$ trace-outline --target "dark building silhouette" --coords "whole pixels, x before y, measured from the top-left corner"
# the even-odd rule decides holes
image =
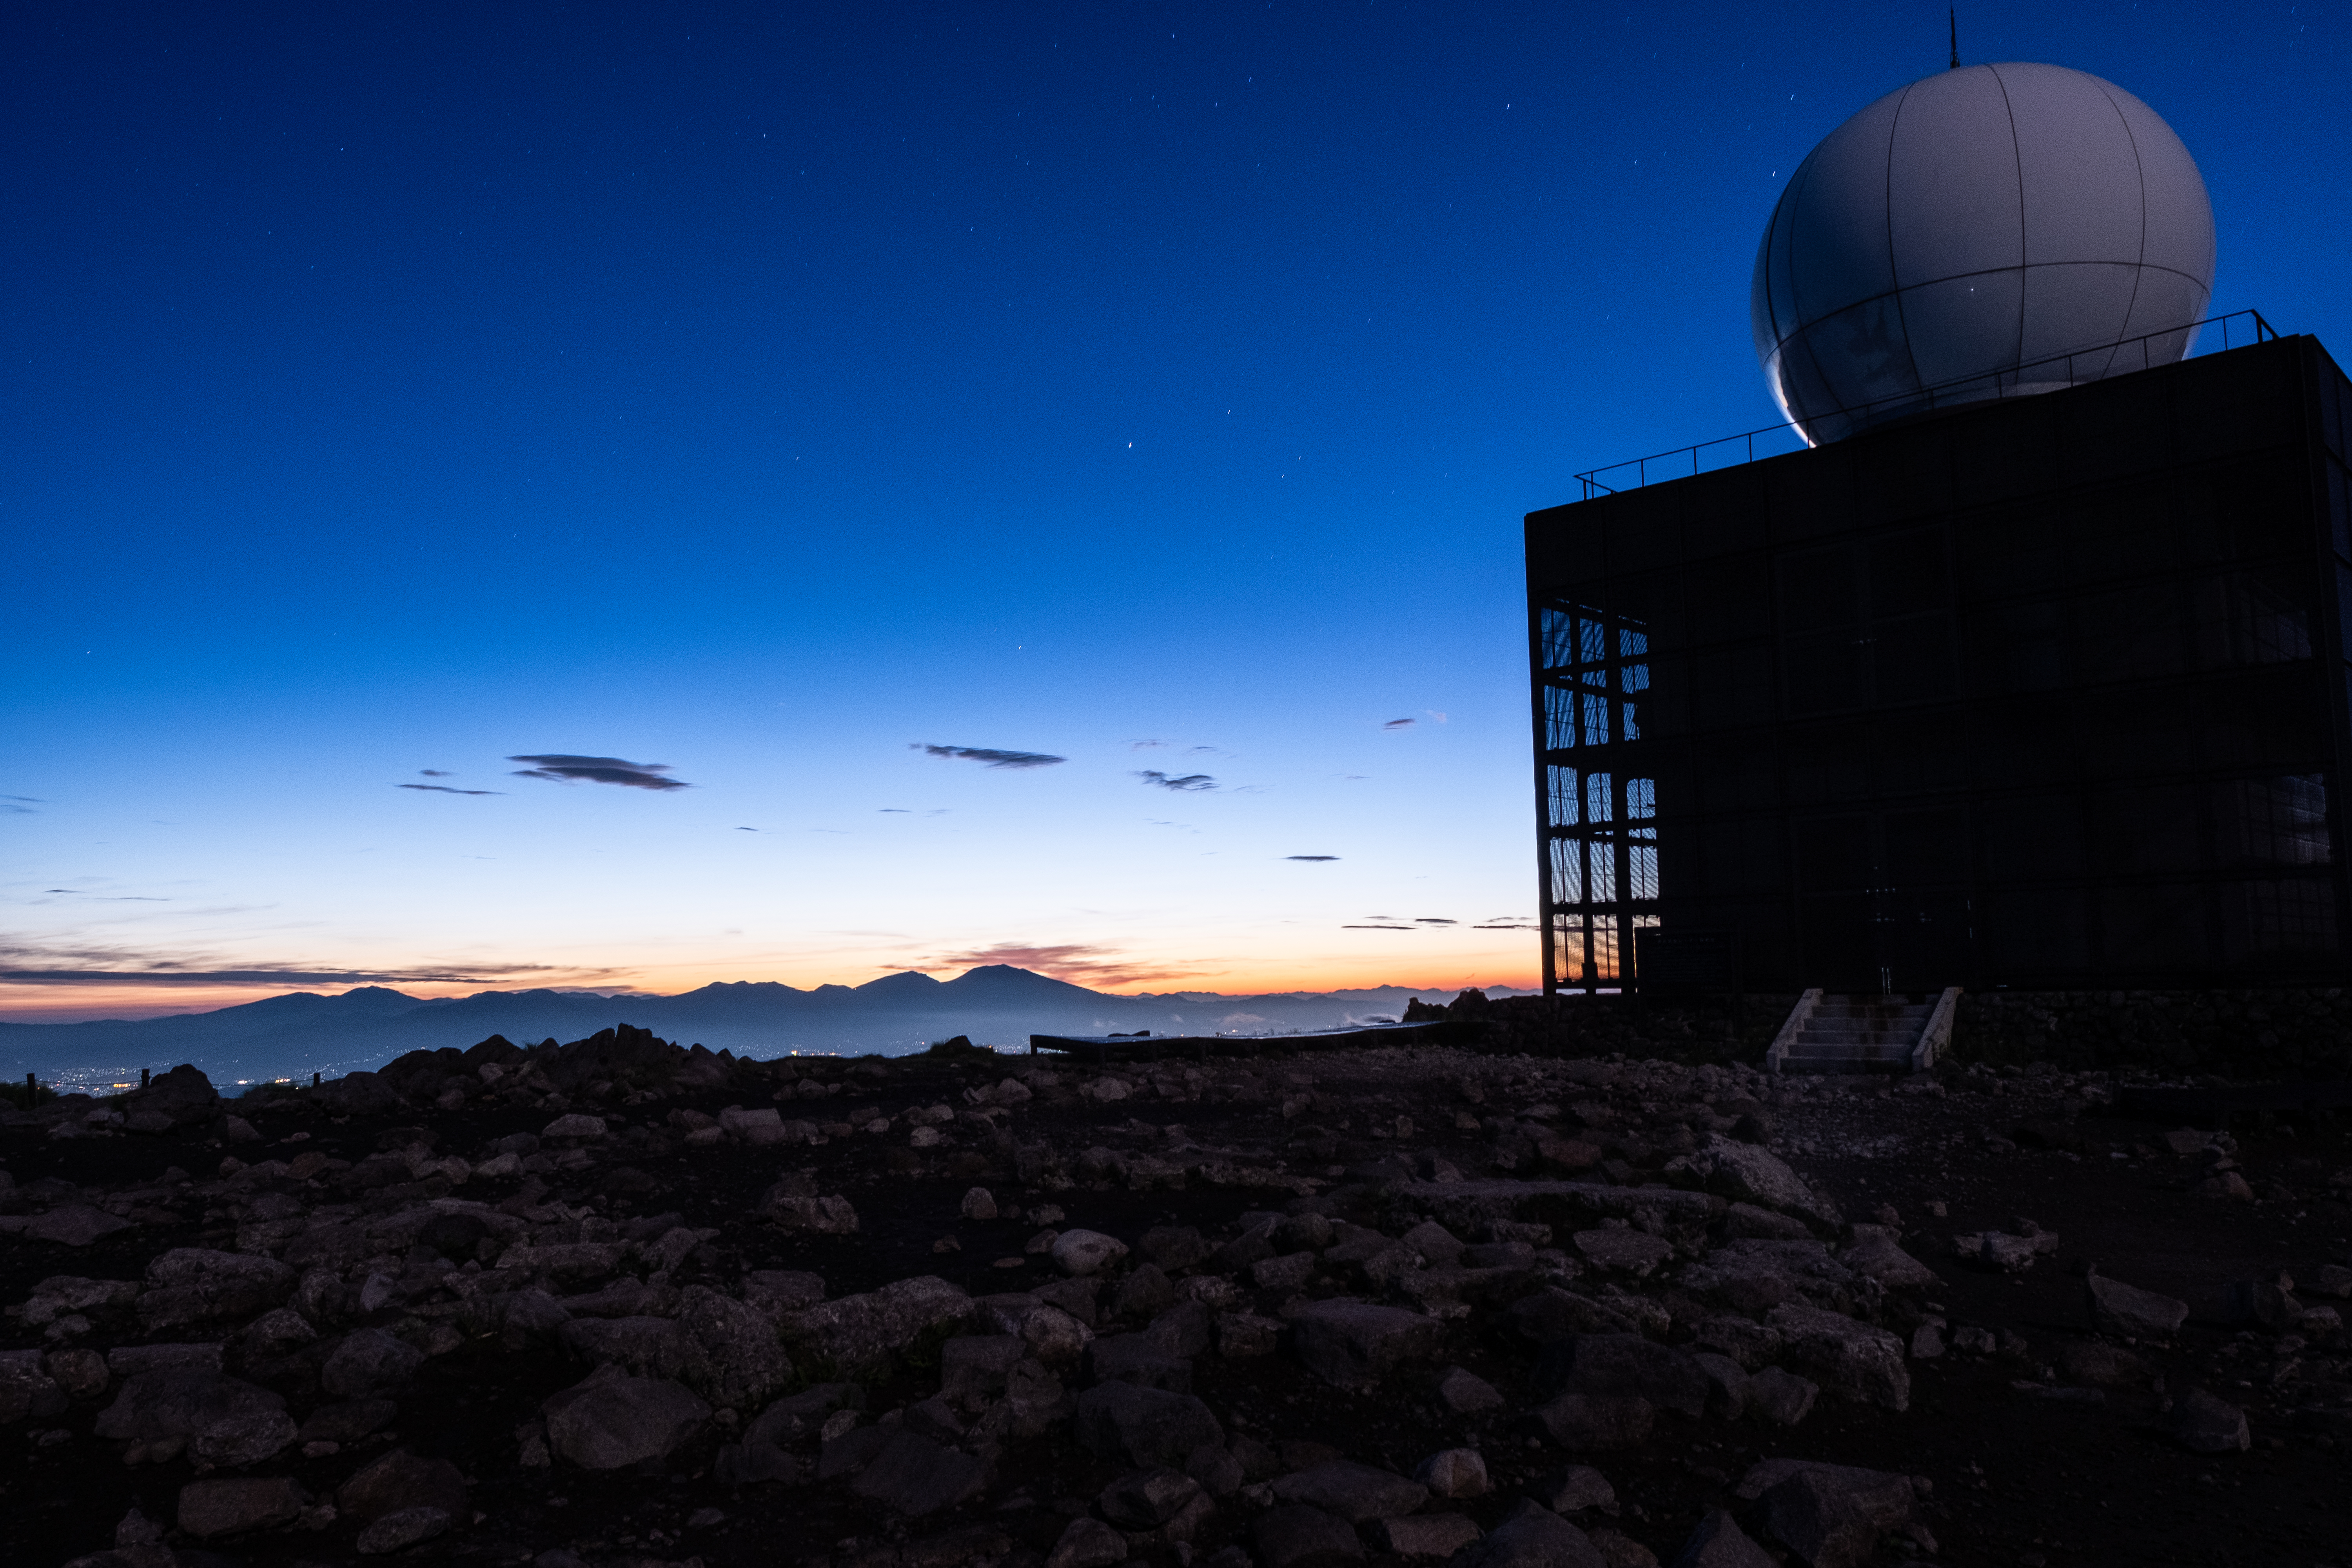
[[[1664,980],[1675,952],[1738,952],[1738,976],[1755,990],[2053,989],[2337,983],[2347,976],[2346,763],[2351,743],[2352,384],[2313,337],[2273,339],[2041,395],[1977,403],[1806,450],[1591,498],[1526,517],[1547,988],[1635,984],[1635,931],[1662,931],[1653,977]]]

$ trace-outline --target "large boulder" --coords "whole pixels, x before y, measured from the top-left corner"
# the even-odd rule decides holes
[[[1788,1356],[1828,1390],[1842,1396],[1899,1412],[1908,1409],[1909,1383],[1904,1342],[1891,1332],[1839,1314],[1793,1303],[1773,1308],[1767,1321],[1782,1334]]]
[[[770,1189],[761,1201],[761,1211],[781,1229],[824,1235],[856,1235],[860,1227],[859,1216],[846,1199],[836,1194],[822,1194],[802,1189],[807,1184],[805,1177],[792,1177]]]
[[[1711,1132],[1700,1149],[1669,1162],[1664,1170],[1669,1180],[1685,1183],[1723,1196],[1800,1215],[1832,1229],[1840,1222],[1835,1207],[1818,1194],[1783,1162],[1760,1146]]]
[[[2207,1454],[2247,1450],[2251,1445],[2249,1426],[2243,1410],[2200,1389],[2191,1388],[2175,1401],[2164,1419],[2165,1429],[2178,1444],[2192,1452]]]
[[[326,1393],[348,1399],[363,1398],[404,1382],[425,1361],[423,1352],[381,1329],[363,1328],[342,1338],[328,1354],[320,1373],[320,1386]]]
[[[1299,1361],[1326,1382],[1339,1386],[1354,1386],[1375,1382],[1402,1364],[1434,1355],[1444,1332],[1439,1321],[1420,1313],[1343,1298],[1313,1302],[1293,1316],[1294,1345]]]
[[[1756,1466],[1741,1482],[1740,1491],[1759,1489],[1763,1529],[1812,1568],[1859,1568],[1869,1561],[1882,1535],[1909,1521],[1914,1506],[1915,1492],[1907,1477],[1856,1468],[1783,1460]],[[1786,1474],[1764,1486],[1774,1467],[1786,1467]]]
[[[166,1251],[147,1265],[148,1288],[137,1300],[137,1313],[150,1332],[226,1319],[250,1319],[289,1300],[299,1279],[295,1269],[273,1258],[184,1247]]]
[[[1076,1408],[1076,1433],[1080,1444],[1097,1456],[1139,1466],[1181,1466],[1194,1448],[1223,1441],[1223,1430],[1207,1405],[1195,1397],[1120,1382],[1097,1384],[1078,1396]]]
[[[211,1121],[220,1114],[222,1100],[207,1076],[191,1064],[182,1064],[124,1096],[121,1107],[126,1125],[134,1131],[153,1131]]]
[[[88,1204],[67,1203],[31,1218],[19,1233],[26,1239],[79,1247],[131,1227],[132,1223]]]
[[[199,1479],[183,1487],[177,1501],[176,1521],[180,1529],[202,1541],[293,1521],[309,1503],[309,1495],[289,1477]]]
[[[978,1494],[988,1481],[988,1466],[980,1458],[901,1428],[887,1438],[877,1454],[859,1470],[850,1488],[853,1491],[908,1517],[921,1517],[952,1506]]]
[[[327,1081],[311,1092],[314,1100],[332,1115],[366,1117],[390,1114],[404,1109],[406,1102],[397,1090],[376,1073],[362,1071]]]
[[[339,1512],[367,1523],[408,1509],[436,1507],[453,1518],[467,1517],[468,1495],[466,1480],[455,1464],[445,1458],[426,1458],[397,1447],[363,1466],[338,1490],[335,1500]]]
[[[1601,1395],[1570,1393],[1559,1395],[1536,1411],[1536,1421],[1553,1441],[1572,1451],[1605,1451],[1636,1447],[1648,1440],[1654,1424],[1654,1409],[1647,1400],[1634,1395]]]
[[[2093,1322],[2101,1331],[2137,1339],[2169,1341],[2186,1321],[2189,1310],[2187,1302],[2104,1278],[2093,1269],[2086,1278],[2086,1292]]]
[[[1853,1272],[1872,1279],[1888,1289],[1926,1289],[1942,1282],[1933,1269],[1903,1249],[1896,1233],[1885,1226],[1857,1225],[1853,1227],[1853,1242],[1839,1257],[1839,1261]]]
[[[740,1408],[759,1405],[782,1392],[793,1378],[793,1366],[779,1340],[775,1320],[759,1309],[699,1285],[688,1287],[681,1296],[677,1323],[684,1342],[684,1381],[718,1405]]]
[[[635,1377],[603,1367],[582,1383],[551,1396],[544,1404],[550,1446],[565,1459],[588,1470],[612,1470],[666,1458],[697,1434],[710,1418],[711,1408],[683,1385],[670,1380]]]
[[[381,1517],[361,1531],[354,1544],[357,1552],[362,1556],[390,1554],[444,1533],[453,1522],[450,1513],[433,1506],[405,1509]]]
[[[1853,1305],[1861,1283],[1857,1274],[1832,1256],[1820,1241],[1750,1237],[1727,1242],[1683,1271],[1682,1289],[1701,1299],[1717,1301],[1741,1314],[1760,1313],[1785,1301],[1801,1301],[1835,1310]]]
[[[676,1321],[667,1318],[629,1316],[614,1318],[571,1318],[555,1330],[558,1340],[575,1354],[596,1364],[614,1366],[636,1375],[677,1379],[686,1371],[687,1340]]]
[[[1424,1486],[1386,1470],[1343,1459],[1332,1459],[1277,1479],[1273,1484],[1274,1494],[1283,1502],[1308,1504],[1354,1522],[1415,1513],[1428,1500],[1429,1490]]]
[[[1687,1355],[1634,1334],[1572,1334],[1545,1348],[1535,1373],[1535,1396],[1545,1399],[1564,1392],[1643,1398],[1654,1406],[1695,1416],[1706,1414],[1712,1385],[1706,1371]]]
[[[0,1352],[0,1426],[11,1425],[36,1415],[52,1415],[64,1409],[68,1400],[66,1391],[46,1370],[42,1351],[37,1348]]]
[[[1669,1568],[1774,1568],[1774,1559],[1748,1536],[1728,1513],[1717,1509],[1709,1510],[1675,1556]]]
[[[973,1303],[967,1292],[939,1278],[925,1276],[898,1281],[872,1292],[844,1297],[787,1315],[782,1321],[785,1337],[803,1348],[816,1375],[855,1379],[885,1375],[898,1364],[922,1359],[971,1314]]]
[[[199,1364],[147,1372],[128,1378],[113,1403],[98,1415],[93,1430],[98,1436],[134,1444],[183,1444],[197,1462],[225,1468],[251,1464],[271,1457],[295,1439],[298,1429],[279,1395]]]
[[[1051,1245],[1050,1255],[1054,1262],[1065,1274],[1076,1277],[1095,1274],[1126,1256],[1129,1250],[1125,1243],[1100,1232],[1074,1227],[1061,1233]]]
[[[1256,1520],[1253,1532],[1259,1560],[1268,1568],[1327,1568],[1332,1564],[1360,1561],[1364,1553],[1356,1531],[1348,1522],[1309,1504],[1285,1504],[1269,1510]]]
[[[1458,1568],[1609,1568],[1608,1561],[1585,1532],[1533,1501],[1520,1503],[1491,1532],[1454,1560]]]

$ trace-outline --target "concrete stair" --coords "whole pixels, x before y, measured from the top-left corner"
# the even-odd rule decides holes
[[[1805,992],[1768,1052],[1768,1071],[1811,1074],[1906,1073],[1927,1068],[1948,1044],[1952,1016],[1959,992],[1952,987],[1917,1002],[1907,997],[1827,994],[1817,989]]]

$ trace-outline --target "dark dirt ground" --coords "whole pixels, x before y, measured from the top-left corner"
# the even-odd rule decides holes
[[[1912,1362],[1912,1408],[1902,1414],[1824,1398],[1802,1426],[1784,1430],[1667,1416],[1644,1449],[1595,1458],[1624,1504],[1615,1526],[1667,1559],[1755,1458],[1790,1454],[1927,1477],[1937,1560],[1955,1564],[2352,1564],[2352,1370],[2344,1342],[2300,1345],[2229,1319],[2231,1283],[2352,1263],[2352,1187],[2328,1184],[2352,1160],[2340,1125],[2241,1125],[2235,1160],[2258,1196],[2232,1202],[2195,1190],[2208,1155],[2174,1155],[2158,1127],[2082,1105],[2084,1080],[1944,1070],[1934,1092],[1894,1091],[1882,1080],[1771,1094],[1778,1151],[1854,1219],[1892,1205],[1908,1250],[1939,1274],[1942,1316],[2004,1335],[2002,1352]],[[833,1486],[730,1488],[709,1478],[712,1436],[645,1477],[518,1468],[514,1430],[584,1369],[551,1347],[512,1352],[493,1335],[427,1362],[404,1394],[394,1428],[320,1460],[289,1450],[278,1467],[320,1497],[388,1446],[449,1458],[470,1479],[477,1521],[408,1555],[509,1563],[562,1546],[593,1562],[848,1563],[867,1548],[985,1522],[1038,1553],[1121,1468],[1094,1458],[1059,1434],[1013,1447],[983,1499],[911,1526]],[[982,1294],[1045,1282],[1051,1267],[1022,1253],[1034,1223],[960,1219],[958,1202],[977,1183],[1007,1203],[1058,1205],[1075,1225],[1132,1239],[1152,1225],[1190,1224],[1216,1239],[1245,1211],[1282,1208],[1286,1195],[1241,1188],[1029,1190],[980,1147],[913,1152],[898,1135],[836,1137],[820,1148],[663,1147],[615,1152],[587,1171],[557,1173],[546,1196],[621,1216],[673,1209],[721,1231],[677,1277],[782,1267],[819,1272],[834,1297],[930,1273]],[[1410,1147],[1486,1174],[1495,1138],[1455,1122],[1542,1095],[1566,1100],[1549,1063],[1451,1049],[1259,1059],[1250,1082],[1176,1104],[1147,1097],[1108,1106],[1044,1093],[1019,1114],[1020,1137],[1081,1151],[1118,1127],[1144,1147],[1178,1124],[1198,1142],[1258,1150],[1334,1184],[1350,1164]],[[1514,1413],[1533,1354],[1475,1316],[1451,1325],[1444,1355],[1514,1396],[1513,1408],[1478,1418],[1442,1415],[1419,1384],[1354,1394],[1327,1387],[1286,1356],[1236,1363],[1201,1357],[1193,1388],[1234,1428],[1272,1443],[1304,1440],[1407,1471],[1428,1452],[1462,1444],[1484,1449],[1496,1489],[1460,1507],[1491,1526],[1523,1483],[1565,1458]],[[131,1469],[89,1428],[105,1395],[17,1430],[0,1479],[10,1563],[47,1565],[106,1548],[127,1509],[169,1521],[188,1461]],[[2153,1389],[2109,1390],[2101,1404],[2053,1401],[2026,1391],[2088,1326],[2080,1269],[2094,1259],[2103,1274],[2189,1301],[2192,1321],[2176,1346],[2138,1348],[2171,1391],[2196,1383],[2249,1408],[2253,1449],[2211,1457],[2182,1451],[2160,1433]],[[57,1141],[16,1125],[0,1130],[0,1156],[20,1189],[48,1176],[96,1190],[160,1180],[170,1166],[209,1178],[226,1151],[207,1131]],[[201,1202],[81,1248],[0,1238],[0,1301],[17,1302],[52,1274],[132,1279],[165,1247],[234,1247],[235,1226],[205,1218]],[[255,1116],[265,1142],[235,1150],[247,1162],[310,1149],[357,1162],[394,1126],[424,1125],[451,1152],[548,1124],[546,1109],[502,1106],[330,1121]],[[1030,1064],[908,1058],[848,1081],[838,1102],[898,1115]],[[850,1237],[782,1234],[754,1214],[761,1192],[792,1169],[851,1199],[864,1225]],[[348,1562],[349,1533],[288,1530],[180,1552],[182,1563]],[[2014,1226],[2021,1215],[2060,1236],[2061,1247],[2021,1277],[1981,1270],[1952,1256],[1950,1236]],[[673,1094],[629,1117],[746,1102],[738,1087]],[[922,1397],[930,1388],[908,1376],[869,1393],[869,1413]],[[2010,1135],[2022,1124],[2062,1125],[2069,1149],[2020,1147]],[[1196,1547],[1203,1555],[1234,1538],[1244,1510],[1229,1509]],[[1418,1128],[1407,1140],[1365,1137],[1370,1121],[1403,1114]],[[496,1202],[518,1184],[470,1183],[459,1195]],[[644,1173],[628,1195],[609,1193],[621,1164]],[[1483,1106],[1461,1094],[1465,1075],[1491,1087]],[[0,1331],[9,1346],[40,1342],[12,1322]],[[724,1520],[689,1530],[688,1517],[715,1508]],[[1918,1550],[1890,1540],[1882,1562]],[[1286,1118],[1282,1099],[1315,1098]]]

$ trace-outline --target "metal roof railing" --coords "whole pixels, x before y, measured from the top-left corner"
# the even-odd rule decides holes
[[[2257,311],[2248,309],[2124,340],[1962,377],[1836,410],[1817,417],[1824,421],[1895,404],[1923,404],[1923,412],[1937,408],[1939,394],[1949,406],[1989,400],[1985,384],[1995,384],[1990,398],[2008,397],[2027,370],[2065,363],[2070,383],[2074,360],[2115,355],[2137,346],[2140,351],[2143,370],[2152,368],[2147,348],[2152,342],[2218,325],[2222,332],[2219,353],[2247,344],[2231,342],[2233,321],[2242,335],[2251,329],[2251,342],[2272,341],[2282,335]],[[1792,422],[1775,425],[1576,474],[1586,500],[1805,449],[1811,445]]]

